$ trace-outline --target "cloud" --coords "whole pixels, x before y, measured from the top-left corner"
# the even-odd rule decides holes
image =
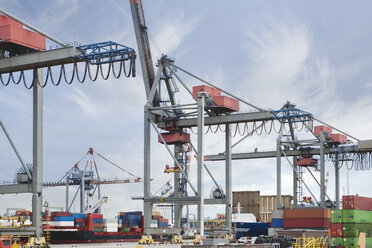
[[[65,97],[71,100],[75,103],[83,110],[85,114],[91,117],[96,118],[102,117],[102,115],[104,111],[99,105],[92,101],[90,97],[88,97],[85,93],[78,89],[74,88],[73,90],[74,92]]]
[[[157,55],[160,56],[160,53],[166,54],[170,54],[174,52],[178,49],[184,38],[188,35],[194,30],[198,23],[200,19],[199,17],[194,17],[186,20],[184,11],[179,11],[177,12],[168,12],[169,14],[161,19],[160,25],[155,28],[154,37],[150,35],[150,39],[155,49],[152,49],[153,52],[158,53]]]

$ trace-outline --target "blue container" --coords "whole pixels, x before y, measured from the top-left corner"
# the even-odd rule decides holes
[[[142,220],[141,215],[127,215],[127,217],[126,222],[122,222],[129,225],[128,226],[128,227],[141,226],[142,222]]]
[[[93,219],[93,223],[103,223],[103,219]]]
[[[240,222],[236,222],[236,238],[238,239],[241,237],[247,236],[252,237],[257,237],[261,235],[268,235],[268,233],[269,223],[252,223]]]
[[[271,227],[276,228],[282,228],[283,226],[283,219],[272,219],[272,222]]]
[[[74,213],[70,215],[74,218],[86,218],[86,214],[78,213]]]
[[[54,219],[54,221],[74,221],[74,218],[71,216],[55,216]]]

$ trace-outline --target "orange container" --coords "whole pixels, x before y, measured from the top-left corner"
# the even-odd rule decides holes
[[[213,87],[206,85],[201,85],[199,86],[194,86],[193,89],[193,98],[195,98],[197,94],[197,93],[201,92],[205,92],[209,93],[212,97],[215,96],[219,96],[221,95],[221,91]]]
[[[346,142],[347,138],[348,137],[342,134],[330,134],[331,141],[332,140],[336,142],[342,143]]]
[[[188,143],[190,142],[190,134],[186,133],[175,132],[173,133],[162,133],[161,135],[165,142],[169,145],[177,144]],[[163,144],[162,138],[158,137],[158,142],[162,144]]]
[[[1,42],[0,45],[2,47],[8,47],[15,48],[21,50],[25,50],[28,48],[35,50],[45,50],[46,45],[46,41],[45,37],[37,33],[24,29],[23,30],[23,25],[6,16],[0,15],[0,35],[4,40],[6,42]]]
[[[213,102],[212,106],[215,107],[219,108],[223,111],[228,112],[235,112],[239,111],[239,101],[230,97],[224,96],[213,96],[212,98]]]
[[[331,134],[332,132],[332,128],[325,125],[320,125],[318,126],[314,126],[314,135],[320,135],[321,130],[322,131],[326,133]]]

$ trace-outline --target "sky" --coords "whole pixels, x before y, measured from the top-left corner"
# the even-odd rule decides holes
[[[372,99],[371,95],[372,83],[372,54],[369,10],[372,6],[371,2],[328,1],[234,1],[210,0],[200,1],[142,0],[149,32],[154,63],[164,53],[175,59],[175,64],[257,106],[267,109],[279,109],[287,100],[295,103],[297,107],[311,113],[319,119],[359,139],[372,139]],[[140,65],[137,59],[137,76],[133,78],[113,78],[80,84],[76,80],[72,85],[48,86],[44,88],[44,164],[43,175],[44,181],[57,181],[91,148],[137,176],[143,174],[143,107],[146,100]],[[137,50],[130,10],[129,1],[110,0],[106,1],[70,0],[58,0],[12,1],[0,0],[2,8],[63,42],[76,42],[87,44],[111,40]],[[0,86],[0,117],[27,164],[32,161],[32,92],[20,85]],[[262,195],[273,195],[276,191],[276,163],[273,158],[247,161],[233,161],[233,190],[260,190]],[[103,206],[103,214],[111,217],[120,211],[142,210],[142,202],[131,200],[131,196],[142,196],[143,184],[119,184],[102,187],[102,194],[109,197],[108,203]],[[156,133],[152,130],[152,187],[153,193],[174,175],[163,174],[166,163],[171,165],[172,159],[164,147],[157,143]],[[349,180],[349,193],[372,197],[370,190],[370,171],[349,171],[343,166],[341,170],[341,194],[347,194],[347,173]],[[0,138],[1,150],[0,181],[13,180],[20,164],[2,132]],[[260,151],[275,149],[276,134],[254,135],[234,148],[232,152],[249,152],[256,148]],[[0,196],[0,213],[11,207],[31,208],[31,196],[27,194]],[[224,151],[224,133],[206,134],[205,154],[215,154]],[[44,190],[44,197],[50,206],[65,207],[65,188],[58,187]],[[96,157],[101,178],[124,178],[128,175]],[[292,194],[292,176],[290,166],[283,161],[283,194]],[[219,182],[224,186],[224,171],[223,162],[207,162],[208,166]],[[326,162],[326,171],[330,173],[327,193],[334,198],[334,168],[331,162]],[[179,84],[178,103],[194,102]],[[216,208],[208,206],[206,210],[207,215],[214,216],[216,212],[223,212],[223,205]],[[319,191],[309,175],[305,174],[304,179],[314,190],[315,195],[319,195]],[[191,160],[191,182],[196,182],[196,159]],[[209,196],[214,184],[206,177],[204,195]],[[189,77],[184,77],[190,88],[201,83]],[[240,105],[242,111],[251,111],[250,107]],[[55,44],[48,41],[47,48],[55,48]],[[197,140],[193,135],[192,140],[195,145]],[[298,137],[310,137],[305,133]],[[72,210],[78,211],[77,203]],[[240,139],[239,134],[233,141]]]

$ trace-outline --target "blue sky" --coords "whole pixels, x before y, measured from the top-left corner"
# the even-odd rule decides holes
[[[258,106],[269,109],[278,109],[288,100],[296,103],[299,108],[309,111],[322,120],[343,130],[361,139],[371,139],[372,117],[371,113],[372,63],[370,2],[325,1],[197,1],[143,0],[145,15],[151,37],[154,60],[164,53],[176,58],[176,64]],[[143,136],[142,132],[145,95],[140,68],[137,60],[137,77],[103,80],[92,83],[55,86],[46,86],[44,93],[44,180],[49,181],[57,180],[91,147],[136,174],[142,175]],[[2,8],[64,42],[90,43],[111,40],[137,49],[128,1],[66,1],[10,1],[0,0]],[[32,92],[20,86],[7,86],[0,89],[0,117],[15,141],[25,161],[32,161]],[[275,194],[275,160],[256,160],[252,161],[233,161],[233,190],[261,190],[262,194]],[[109,216],[119,211],[127,211],[142,207],[140,203],[131,201],[129,196],[142,194],[142,185],[127,185],[106,186],[102,193],[109,196],[109,202],[103,209]],[[156,136],[153,132],[153,161],[154,192],[171,177],[163,173],[164,165],[172,162],[164,148],[156,144]],[[2,133],[0,140],[2,157],[0,180],[13,179],[19,164]],[[251,137],[243,144],[236,147],[235,152],[251,151],[257,147],[261,150],[271,150],[275,148],[276,135]],[[350,171],[350,193],[370,196],[369,172],[358,172]],[[30,207],[29,195],[15,196],[0,196],[0,213],[4,212],[7,207]],[[206,154],[223,151],[223,134],[208,135],[206,146]],[[64,206],[64,188],[45,190],[45,198],[54,206]],[[100,165],[102,177],[127,176],[96,159]],[[289,164],[284,168],[283,193],[291,193]],[[222,163],[208,164],[220,180],[224,179]],[[326,165],[330,175],[329,195],[333,195],[333,171],[331,163]],[[346,186],[346,170],[342,168],[341,193]],[[205,195],[209,194],[212,183],[207,182]],[[190,101],[182,91],[178,97]],[[196,85],[195,81],[189,80],[190,85]],[[208,214],[214,215],[212,210],[207,209]],[[241,106],[245,112],[251,109]],[[191,170],[195,171],[195,160]]]

